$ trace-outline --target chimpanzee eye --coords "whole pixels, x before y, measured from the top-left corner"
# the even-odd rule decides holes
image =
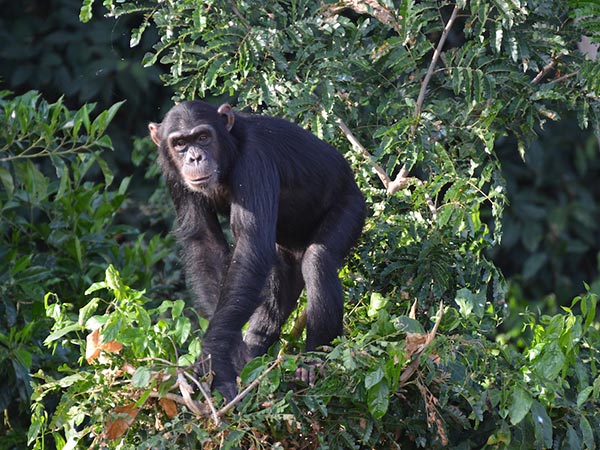
[[[204,142],[208,140],[210,135],[203,133],[198,136],[198,140]]]
[[[173,141],[173,145],[174,149],[180,151],[184,149],[186,145],[186,141],[183,139],[176,139]]]

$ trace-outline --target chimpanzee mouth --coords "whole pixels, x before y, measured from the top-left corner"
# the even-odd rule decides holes
[[[211,175],[206,175],[208,176],[200,177],[199,177],[195,179],[190,179],[189,178],[188,183],[195,186],[204,184],[213,176]]]

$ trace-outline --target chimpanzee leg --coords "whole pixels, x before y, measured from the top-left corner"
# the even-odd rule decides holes
[[[245,335],[244,340],[248,348],[249,356],[254,357],[264,354],[268,349],[279,337],[281,328],[295,307],[299,296],[304,286],[300,265],[300,257],[292,252],[277,246],[277,262],[271,273],[263,292],[264,300],[260,307],[256,310],[250,319],[248,329]]]
[[[343,320],[343,292],[338,273],[344,259],[360,236],[365,216],[364,205],[359,193],[351,193],[339,199],[337,205],[328,212],[321,223],[310,244],[305,251],[302,261],[302,273],[306,285],[307,299],[307,329],[306,350],[310,351],[320,346],[330,344],[333,339],[342,334]]]

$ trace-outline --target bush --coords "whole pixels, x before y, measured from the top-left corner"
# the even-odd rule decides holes
[[[208,397],[209,387],[198,384],[189,368],[200,354],[200,337],[191,330],[190,321],[182,315],[184,302],[163,301],[157,308],[148,308],[144,293],[127,287],[111,265],[103,282],[94,283],[85,293],[97,295],[78,311],[51,294],[46,295],[46,313],[55,323],[45,343],[56,350],[59,343],[79,352],[82,368],[62,366],[60,379],[39,372],[36,376],[40,384],[35,388],[32,425],[29,436],[35,448],[42,448],[46,436],[52,436],[57,446],[130,449],[150,448],[442,448],[595,448],[600,426],[600,331],[593,325],[598,298],[590,293],[574,301],[562,314],[537,318],[528,314],[525,324],[532,334],[520,351],[489,339],[501,320],[491,305],[484,308],[482,298],[464,289],[457,294],[456,307],[440,305],[436,318],[426,330],[407,309],[374,295],[370,307],[355,311],[353,320],[371,324],[368,329],[349,333],[329,354],[296,356],[284,352],[286,343],[277,355],[260,357],[249,363],[241,374],[243,390],[235,412]],[[324,358],[314,385],[306,386],[296,380],[297,369],[315,358]],[[60,400],[51,420],[44,405],[46,396],[60,392]],[[191,385],[203,393],[197,401],[190,397]],[[574,314],[575,305],[581,308],[581,314]]]
[[[598,329],[595,294],[588,292],[559,314],[537,316],[526,310],[507,311],[504,280],[485,252],[500,241],[506,192],[495,145],[505,135],[515,139],[523,157],[529,156],[527,142],[541,127],[571,110],[582,127],[597,127],[600,63],[588,60],[574,49],[583,32],[598,40],[600,23],[593,13],[600,2],[433,1],[315,3],[311,2],[104,1],[111,17],[144,12],[143,24],[131,33],[136,44],[152,20],[161,37],[144,63],[163,62],[172,70],[163,80],[177,89],[177,98],[222,97],[251,110],[291,117],[343,150],[353,165],[372,212],[360,247],[342,274],[350,295],[345,335],[330,352],[295,356],[284,347],[251,362],[241,374],[244,391],[235,410],[208,396],[206,386],[185,375],[190,362],[198,355],[201,332],[192,332],[181,302],[148,303],[143,291],[146,280],[128,261],[104,260],[122,270],[122,279],[112,265],[88,293],[98,295],[78,309],[51,284],[44,306],[55,327],[45,341],[57,355],[79,353],[82,368],[70,363],[60,367],[60,373],[37,372],[30,443],[41,449],[44,445],[134,448],[170,447],[379,448],[595,448],[599,426]],[[314,385],[300,385],[295,376],[298,367],[318,372]],[[84,0],[81,17],[89,20],[94,1]],[[75,262],[86,261],[73,244]]]
[[[111,141],[104,131],[120,107],[120,103],[92,117],[93,105],[86,105],[76,111],[69,111],[60,100],[49,104],[35,92],[15,97],[5,91],[0,94],[0,208],[2,215],[0,226],[0,354],[0,374],[5,381],[0,388],[0,408],[7,416],[0,428],[17,443],[23,440],[28,423],[29,400],[31,393],[31,373],[41,369],[51,375],[61,363],[74,363],[74,355],[63,347],[52,356],[42,350],[42,342],[47,336],[50,323],[44,314],[44,295],[51,289],[76,307],[83,306],[85,299],[83,292],[90,283],[105,271],[107,264],[118,264],[129,278],[149,287],[158,280],[152,269],[169,251],[169,242],[157,235],[149,240],[134,227],[115,224],[115,217],[125,202],[129,178],[122,179],[115,190],[110,187],[114,180],[113,174],[101,155],[103,150],[111,149]]]

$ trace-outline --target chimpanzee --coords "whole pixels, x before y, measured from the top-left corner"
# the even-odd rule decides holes
[[[177,237],[183,249],[186,276],[194,291],[200,312],[210,320],[203,342],[203,357],[209,356],[214,376],[212,385],[230,401],[237,393],[236,378],[242,364],[252,357],[264,354],[279,337],[280,329],[294,308],[302,289],[307,288],[307,328],[306,349],[310,351],[327,344],[342,332],[343,294],[338,272],[346,256],[359,237],[365,220],[365,204],[348,164],[337,150],[297,125],[279,118],[236,112],[227,103],[216,108],[202,101],[187,101],[174,106],[166,115],[162,123],[149,123],[150,135],[159,148],[159,162],[175,207],[178,224]],[[230,250],[217,215],[228,216],[235,243]],[[247,322],[249,326],[242,340],[242,329]]]

